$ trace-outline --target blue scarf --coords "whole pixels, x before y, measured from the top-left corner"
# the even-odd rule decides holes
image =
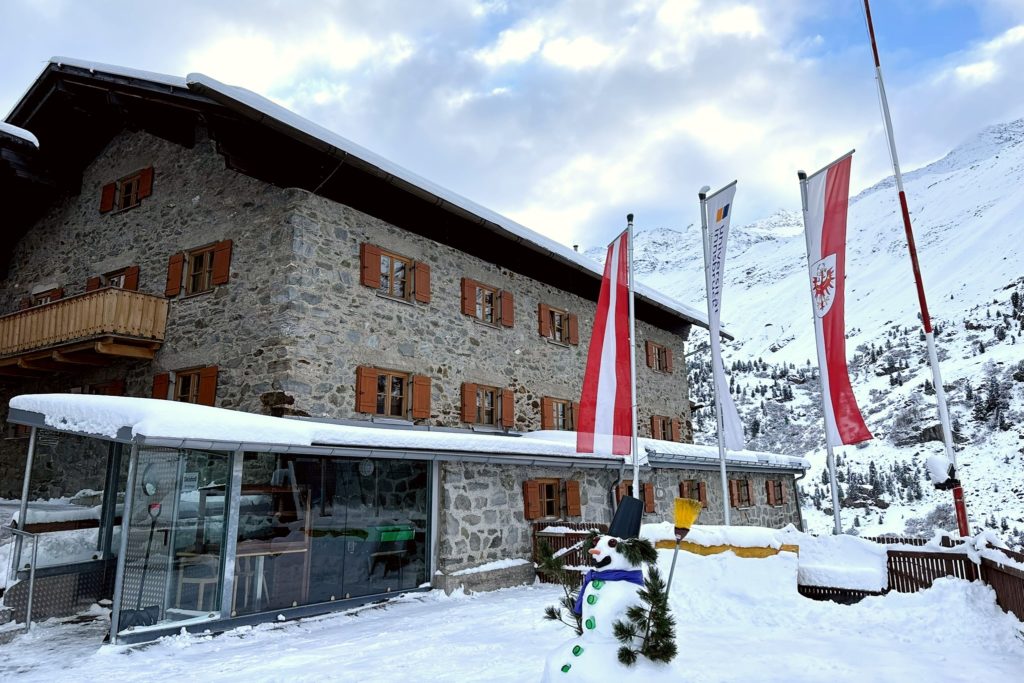
[[[573,610],[577,615],[581,615],[585,591],[587,586],[592,580],[611,581],[627,581],[642,586],[644,585],[643,575],[641,570],[611,570],[601,571],[589,570],[585,576],[577,597]]]

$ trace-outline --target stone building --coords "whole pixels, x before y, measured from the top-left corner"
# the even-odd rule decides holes
[[[601,273],[592,261],[403,169],[253,94],[198,74],[185,79],[69,60],[53,60],[14,108],[0,132],[0,191],[6,224],[0,242],[0,396],[3,406],[18,394],[61,392],[151,397],[282,417],[356,424],[375,429],[454,430],[485,435],[573,430]],[[530,556],[533,520],[609,521],[622,468],[563,461],[532,466],[511,459],[490,463],[448,458],[436,463],[438,547],[429,565],[443,574],[503,558]],[[707,325],[702,313],[640,286],[636,302],[640,434],[657,440],[643,474],[648,511],[664,517],[685,483],[709,497],[708,522],[718,514],[717,456],[673,456],[671,442],[693,443],[684,353],[690,328]],[[747,458],[735,460],[734,502],[742,522],[779,525],[800,520],[794,478],[803,465]],[[30,494],[48,498],[104,486],[104,454],[56,438],[37,451]],[[0,450],[0,497],[16,497],[21,491],[27,429],[10,424]]]

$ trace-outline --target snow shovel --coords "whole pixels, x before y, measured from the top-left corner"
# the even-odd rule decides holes
[[[151,519],[151,524],[145,552],[136,607],[134,610],[124,610],[121,615],[119,626],[125,628],[136,626],[149,626],[155,624],[160,615],[160,605],[151,605],[143,609],[141,605],[150,557],[152,542],[154,537],[156,523],[161,511],[161,503],[151,503],[148,508],[148,513]]]
[[[674,502],[674,534],[676,542],[669,575],[666,586],[666,594],[668,594],[672,581],[680,544],[698,518],[702,509],[702,504],[697,500],[685,498],[676,498]]]

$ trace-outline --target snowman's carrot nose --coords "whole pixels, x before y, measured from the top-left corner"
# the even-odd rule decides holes
[[[597,548],[593,548],[588,551],[591,555],[598,555],[602,552]]]

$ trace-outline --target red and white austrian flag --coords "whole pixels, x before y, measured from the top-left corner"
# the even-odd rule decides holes
[[[631,399],[633,376],[629,342],[628,232],[623,232],[608,248],[604,271],[589,349],[577,424],[577,453],[608,453],[618,455],[631,455],[633,422]]]
[[[873,438],[864,422],[851,387],[845,355],[844,293],[845,285],[845,247],[850,171],[853,152],[807,178],[804,213],[805,231],[808,254],[809,286],[813,308],[818,357],[823,389],[826,436],[828,444],[834,446],[857,443]]]

